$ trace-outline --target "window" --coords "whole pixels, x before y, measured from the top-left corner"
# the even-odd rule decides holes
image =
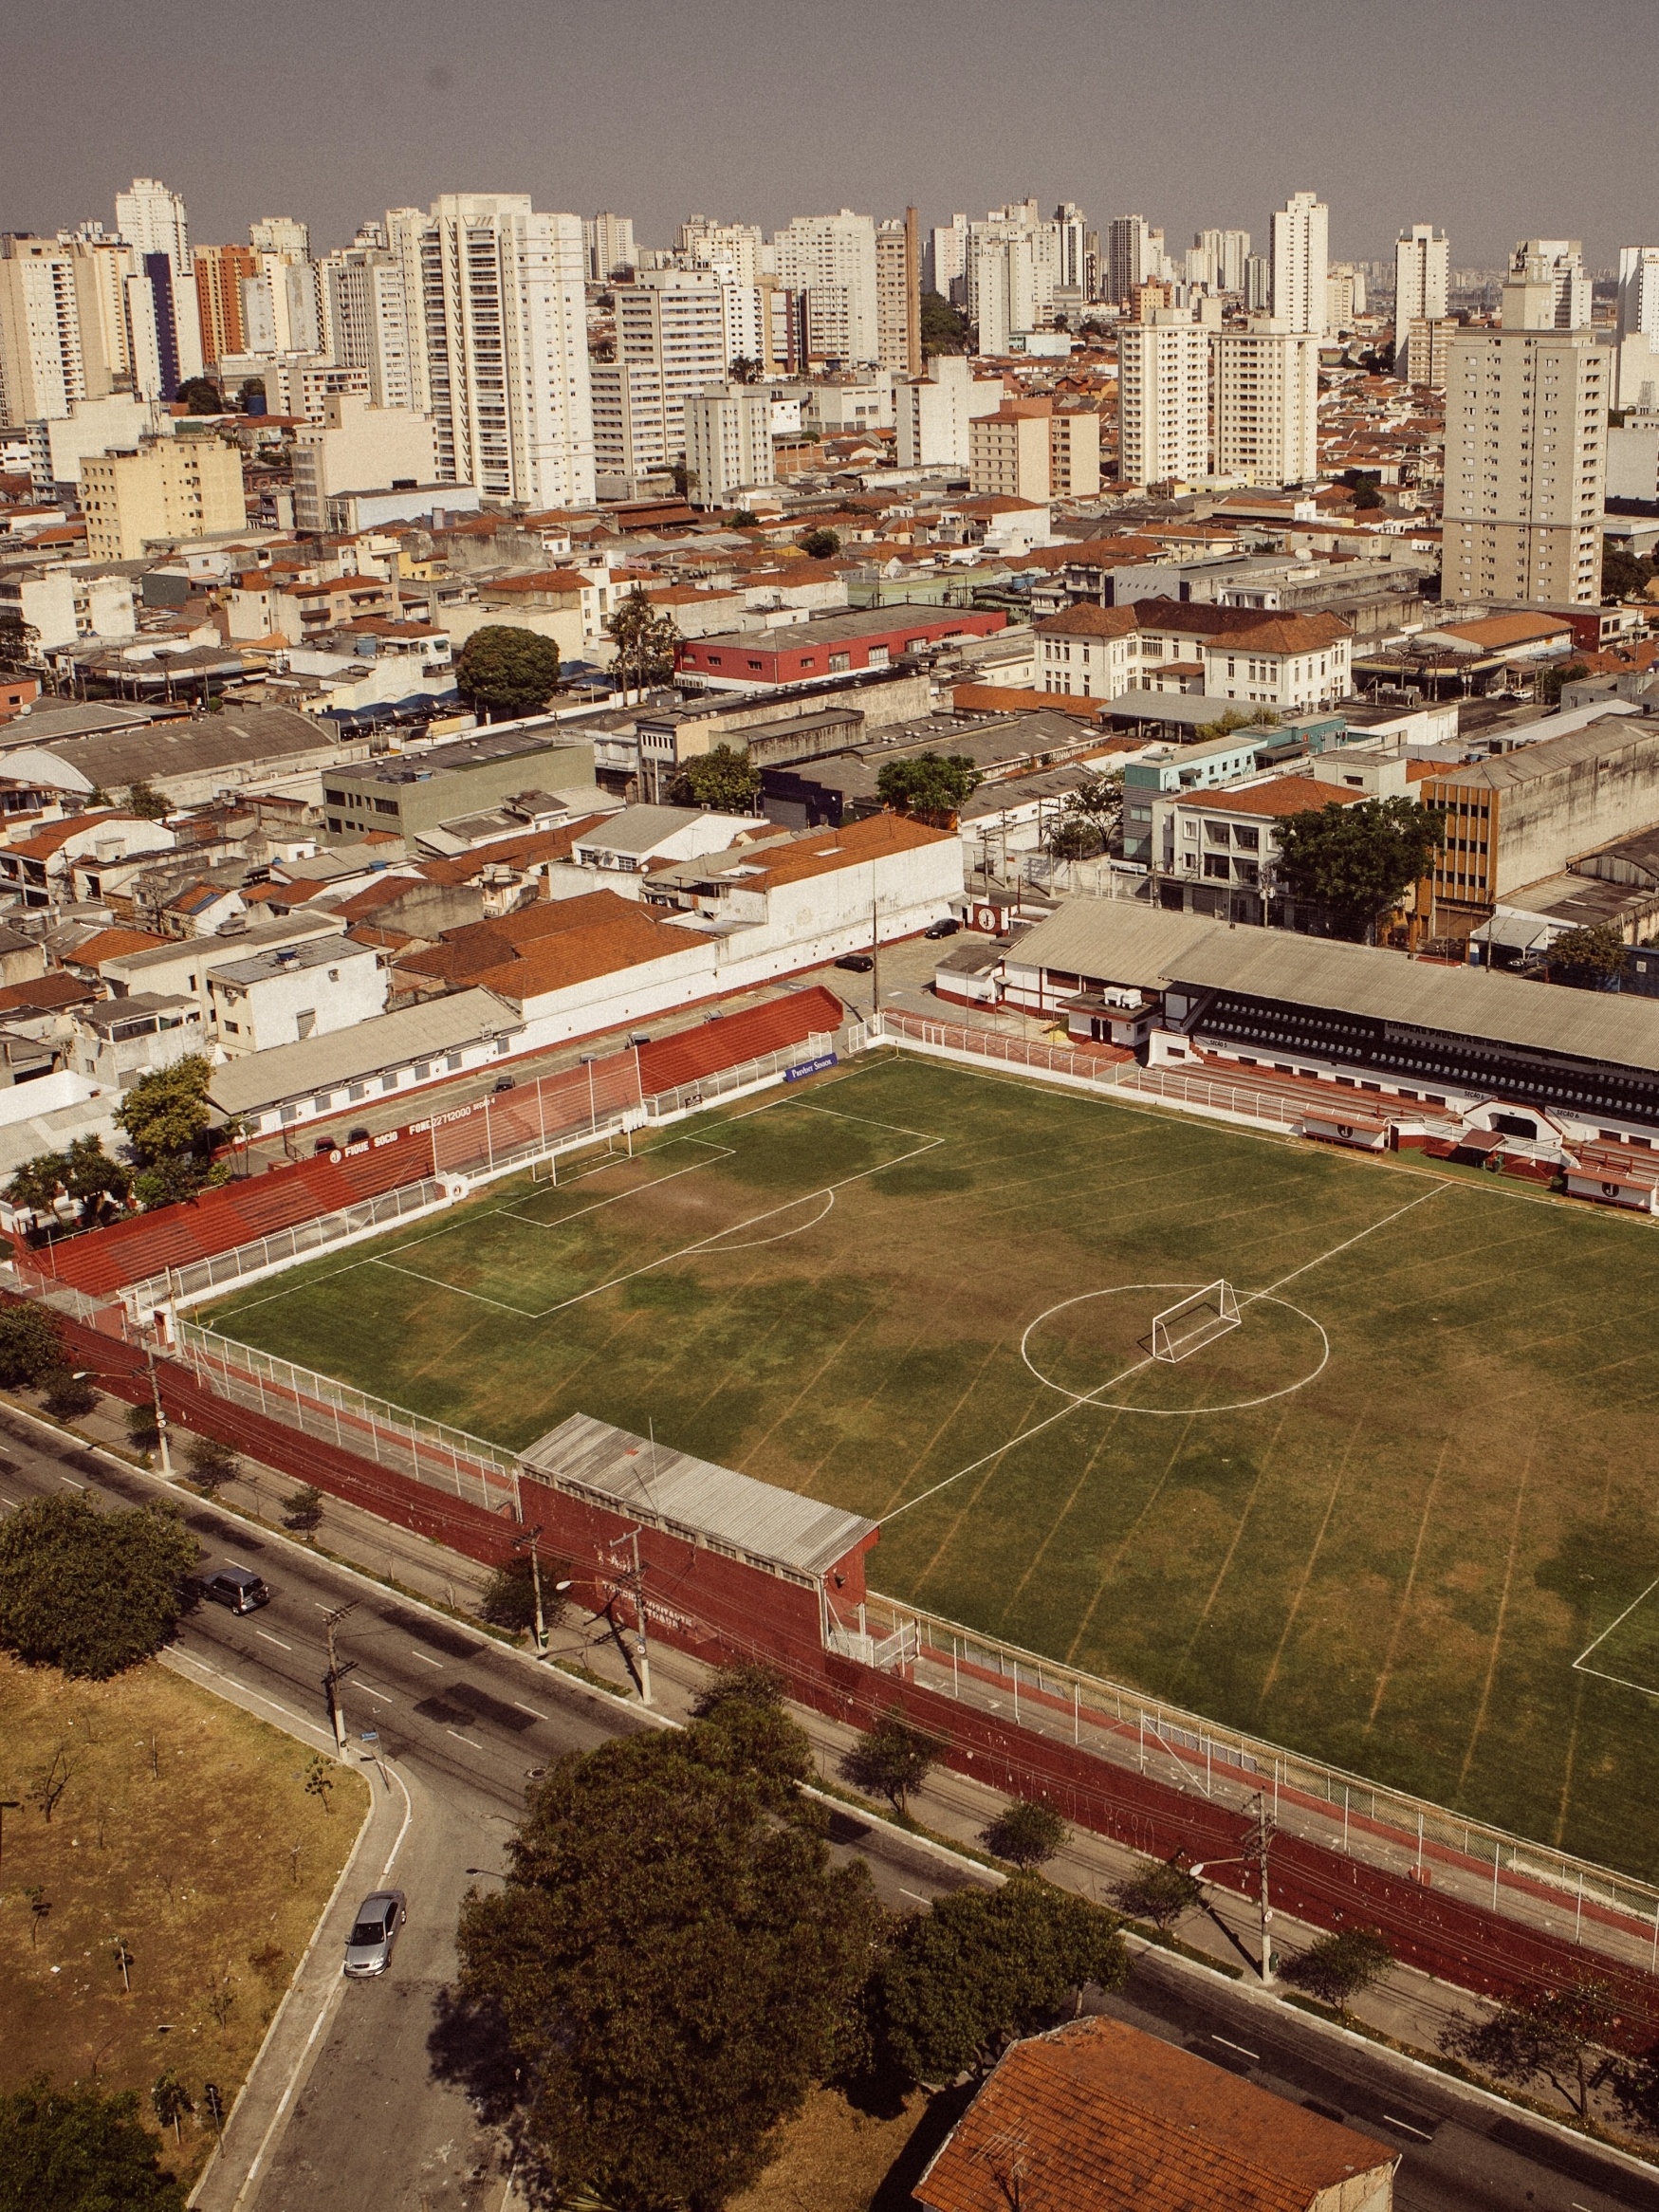
[[[374,807],[376,811],[383,814],[396,816],[399,810],[396,801],[379,798],[376,798],[374,802]]]
[[[847,673],[851,667],[851,657],[849,653],[831,653],[828,658],[828,669],[830,673]]]
[[[1229,876],[1229,859],[1225,854],[1207,853],[1204,857],[1204,873],[1207,877],[1226,879]]]

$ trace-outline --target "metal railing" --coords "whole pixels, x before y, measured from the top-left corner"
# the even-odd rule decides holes
[[[1126,1060],[1007,1035],[1003,1032],[939,1021],[895,1008],[887,1008],[879,1016],[878,1033],[883,1040],[958,1059],[987,1060],[1097,1087],[1116,1087],[1134,1069]]]
[[[837,1032],[813,1033],[804,1041],[647,1097],[643,1109],[650,1123],[661,1122],[711,1106],[725,1097],[766,1084],[828,1059],[849,1057],[866,1048],[871,1033],[863,1023],[849,1023]]]
[[[1243,1083],[1226,1083],[1165,1068],[1135,1067],[1125,1071],[1118,1087],[1129,1093],[1166,1099],[1172,1103],[1203,1108],[1208,1111],[1276,1127],[1291,1127],[1323,1106],[1321,1098],[1304,1100]]]

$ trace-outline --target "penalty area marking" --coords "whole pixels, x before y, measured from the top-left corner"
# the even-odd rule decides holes
[[[1182,1417],[1225,1413],[1260,1407],[1300,1390],[1318,1378],[1330,1359],[1330,1343],[1325,1328],[1305,1311],[1266,1292],[1245,1293],[1239,1301],[1243,1309],[1258,1303],[1276,1305],[1308,1324],[1318,1337],[1319,1349],[1317,1363],[1304,1374],[1278,1390],[1243,1399],[1198,1406],[1148,1407],[1109,1398],[1099,1394],[1155,1364],[1152,1355],[1091,1392],[1075,1392],[1044,1373],[1030,1355],[1029,1342],[1034,1333],[1054,1316],[1094,1300],[1143,1293],[1180,1293],[1201,1290],[1206,1286],[1172,1282],[1149,1282],[1115,1286],[1085,1293],[1057,1303],[1034,1318],[1023,1333],[1019,1349],[1023,1362],[1037,1380],[1077,1405],[1091,1404],[1129,1413],[1163,1417]]]
[[[1634,1690],[1650,1698],[1659,1698],[1659,1689],[1588,1665],[1591,1656],[1659,1587],[1659,1577],[1655,1577],[1586,1648],[1573,1663],[1573,1669]]]

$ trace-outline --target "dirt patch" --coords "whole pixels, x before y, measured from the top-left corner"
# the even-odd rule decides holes
[[[800,2116],[783,2129],[782,2151],[755,2186],[732,2202],[728,2212],[887,2212],[910,2205],[910,2184],[919,2176],[925,2157],[913,2162],[906,2154],[914,2138],[918,2146],[927,2138],[931,2156],[930,2099],[918,2090],[893,2114],[869,2113],[857,2108],[837,2091],[814,2090]]]

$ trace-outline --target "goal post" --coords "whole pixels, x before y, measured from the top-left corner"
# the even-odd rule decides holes
[[[1228,1281],[1220,1278],[1155,1315],[1152,1325],[1151,1345],[1152,1358],[1169,1363],[1179,1362],[1240,1325],[1241,1318],[1236,1292]]]

